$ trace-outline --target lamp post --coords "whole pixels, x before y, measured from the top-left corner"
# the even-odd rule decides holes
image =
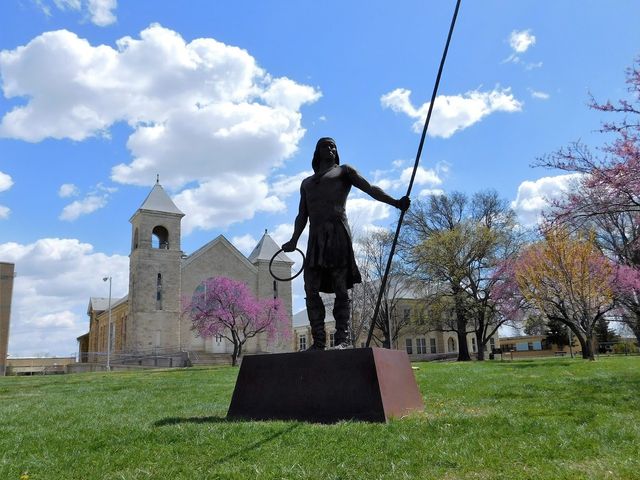
[[[111,370],[110,362],[111,344],[111,324],[112,320],[111,315],[111,305],[112,283],[112,276],[102,278],[104,282],[109,281],[108,313],[108,327],[107,358],[106,367],[107,371]]]

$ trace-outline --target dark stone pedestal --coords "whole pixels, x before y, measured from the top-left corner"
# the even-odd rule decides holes
[[[357,349],[247,356],[243,358],[227,417],[233,419],[270,420],[274,419],[332,423],[342,420],[355,420],[375,422],[384,422],[393,417],[400,417],[414,411],[422,411],[424,407],[406,352],[376,348],[361,348]]]

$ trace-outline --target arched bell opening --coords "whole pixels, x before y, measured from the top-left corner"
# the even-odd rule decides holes
[[[155,226],[152,232],[152,247],[159,249],[169,249],[169,233],[167,229],[162,226]]]

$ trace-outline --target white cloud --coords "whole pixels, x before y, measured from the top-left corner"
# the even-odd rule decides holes
[[[392,209],[389,205],[372,199],[364,198],[348,198],[346,207],[349,224],[352,229],[353,234],[357,236],[360,231],[368,228],[376,222],[383,220],[387,220],[390,216]]]
[[[140,33],[140,38],[124,37],[116,42],[117,49],[106,45],[95,46],[67,30],[43,33],[24,46],[0,52],[0,70],[5,96],[25,98],[24,102],[5,114],[0,123],[0,136],[35,142],[48,138],[68,138],[78,141],[94,136],[108,135],[113,123],[125,121],[134,129],[126,143],[133,157],[131,162],[117,165],[112,169],[112,180],[121,183],[148,186],[160,174],[166,187],[177,190],[188,185],[190,189],[178,195],[186,200],[197,192],[200,196],[222,177],[228,182],[223,190],[232,194],[237,191],[255,191],[249,202],[253,209],[242,208],[238,217],[230,210],[225,218],[211,211],[200,216],[201,221],[193,220],[192,227],[210,228],[249,218],[260,210],[275,210],[283,206],[277,198],[263,194],[266,176],[297,151],[299,141],[305,133],[302,123],[301,106],[315,101],[322,95],[315,89],[284,77],[274,78],[257,65],[256,60],[245,50],[224,44],[211,38],[201,38],[187,42],[176,32],[158,25],[152,25]],[[224,204],[233,204],[235,199],[218,194],[216,198]],[[80,204],[76,204],[73,211],[83,211]],[[55,79],[47,74],[55,68]],[[92,206],[99,204],[94,197]]]
[[[397,192],[406,193],[413,170],[414,166],[402,168],[407,162],[401,160],[397,160],[392,163],[392,168],[388,170],[378,170],[374,172],[374,179],[373,183],[389,193]],[[422,166],[418,166],[414,182],[414,186],[427,186],[434,187],[443,184],[443,178],[448,175],[450,167],[447,162],[438,162],[434,169],[426,169]]]
[[[6,191],[10,189],[14,184],[13,179],[9,175],[4,173],[0,171],[0,192]],[[0,220],[8,219],[11,211],[7,206],[0,205]]]
[[[0,258],[16,265],[16,276],[14,286],[9,351],[14,356],[22,356],[45,352],[68,355],[77,350],[76,337],[88,331],[88,319],[85,313],[90,296],[108,296],[108,286],[101,280],[104,275],[111,275],[113,279],[113,298],[119,298],[125,294],[128,288],[128,257],[121,255],[110,256],[93,251],[93,246],[74,239],[47,238],[28,244],[8,243],[0,244]]]
[[[495,112],[516,112],[522,110],[522,103],[515,98],[509,88],[503,89],[497,88],[491,91],[483,92],[477,90],[469,91],[464,94],[451,96],[441,95],[436,98],[430,125],[429,135],[436,137],[448,138],[458,131],[465,129],[478,122],[485,117]],[[417,108],[410,101],[410,90],[400,88],[381,96],[381,105],[399,113],[403,113],[416,120],[412,129],[417,133],[421,133],[429,106],[428,102]]]
[[[97,26],[109,26],[117,21],[115,13],[117,6],[117,0],[53,0],[53,5],[59,10],[64,11],[68,10],[78,12],[83,12],[87,19]],[[50,16],[52,15],[51,7],[47,0],[34,0],[35,4],[42,10],[45,15]]]
[[[261,95],[268,105],[275,107],[283,107],[288,110],[298,111],[303,104],[317,101],[321,96],[320,92],[309,86],[305,85],[301,85],[285,77],[275,79]]]
[[[246,234],[242,236],[236,236],[231,239],[231,243],[246,256],[250,254],[257,244],[258,242],[251,234]]]
[[[423,189],[419,192],[418,196],[422,198],[432,196],[437,196],[444,195],[444,190],[440,189]]]
[[[546,93],[547,92],[540,91],[530,90],[531,96],[534,98],[542,100],[547,100],[550,98],[550,94]]]
[[[565,174],[552,177],[544,177],[534,181],[525,181],[520,184],[516,198],[511,204],[511,208],[513,208],[517,214],[520,222],[523,226],[532,226],[538,223],[542,219],[542,214],[549,206],[549,202],[560,197],[569,190],[572,184],[580,178],[581,174]]]
[[[280,198],[285,198],[300,191],[300,187],[303,180],[313,174],[312,170],[304,171],[291,176],[280,175],[276,176],[272,182],[271,187],[272,192]]]
[[[54,327],[69,328],[73,328],[74,324],[79,321],[78,316],[71,311],[65,310],[65,311],[48,314],[28,320],[26,323],[38,328]]]
[[[256,212],[278,212],[287,208],[279,198],[269,194],[269,189],[264,176],[244,176],[232,174],[226,174],[212,180],[202,183],[197,187],[184,190],[173,197],[174,202],[186,215],[183,220],[182,225],[183,232],[188,233],[195,229],[209,230],[215,227],[227,226],[232,223],[253,218]]]
[[[107,187],[100,182],[95,188],[82,199],[74,201],[70,204],[64,207],[59,217],[60,220],[69,221],[73,221],[80,217],[91,213],[106,206],[112,194],[118,190],[114,187]],[[62,198],[66,198],[72,196],[78,196],[79,190],[74,184],[63,184],[60,188],[58,194]]]
[[[83,215],[89,214],[97,210],[106,206],[108,197],[105,195],[87,195],[84,199],[75,201],[64,207],[62,212],[59,217],[60,220],[71,221],[75,220]]]
[[[79,192],[78,188],[75,184],[67,183],[69,184],[64,184],[60,186],[58,193],[58,196],[62,198],[66,198],[76,196],[80,193]]]
[[[88,9],[92,23],[93,23],[99,26],[107,26],[115,23],[117,19],[114,12],[117,7],[117,0],[88,0]]]
[[[520,54],[526,52],[530,47],[536,43],[536,38],[531,32],[531,30],[527,30],[517,31],[515,30],[511,32],[509,39],[509,44],[514,52]]]
[[[81,9],[82,4],[80,0],[54,0],[54,3],[58,9],[63,10],[69,9],[77,11]]]
[[[543,62],[541,61],[537,62],[530,62],[525,64],[525,69],[528,70],[532,70],[537,68],[541,68],[543,66]]]
[[[418,166],[414,180],[414,185],[439,185],[442,183],[442,179],[440,178],[435,170],[429,170],[422,167]],[[404,169],[401,174],[400,178],[400,182],[404,185],[408,185],[409,182],[414,169],[413,167],[409,167]]]
[[[11,176],[0,171],[0,192],[6,191],[10,189],[13,185],[14,183]]]
[[[501,63],[512,63],[525,65],[524,66],[526,70],[531,70],[542,67],[543,63],[541,61],[537,62],[523,62],[521,56],[523,54],[529,50],[536,42],[536,37],[532,34],[530,29],[527,30],[512,31],[508,40],[512,53]]]

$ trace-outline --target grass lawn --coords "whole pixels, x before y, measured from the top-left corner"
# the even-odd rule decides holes
[[[225,417],[238,370],[230,367],[132,373],[88,374],[42,377],[0,377],[0,480],[19,480],[25,471],[29,480],[122,479],[404,479],[561,479],[640,478],[640,357],[616,357],[591,362],[563,358],[514,362],[420,363],[416,375],[426,406],[425,413],[383,424],[344,422],[333,425],[318,425],[293,422],[227,422]]]

